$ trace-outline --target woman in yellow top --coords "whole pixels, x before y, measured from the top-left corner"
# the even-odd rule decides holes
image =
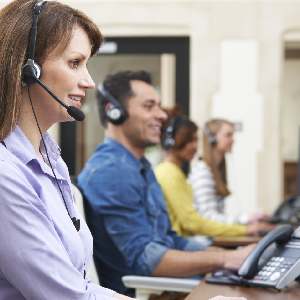
[[[192,189],[187,180],[187,172],[186,167],[195,155],[197,150],[197,126],[194,122],[183,116],[175,116],[168,121],[163,131],[162,138],[162,145],[166,152],[165,160],[157,166],[155,171],[157,179],[160,184],[165,197],[170,218],[173,228],[178,234],[185,236],[205,235],[210,236],[232,236],[255,235],[269,231],[273,226],[263,223],[256,223],[247,225],[227,224],[203,218],[196,210],[193,205],[193,194]]]

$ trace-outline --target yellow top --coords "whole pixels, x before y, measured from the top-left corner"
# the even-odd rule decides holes
[[[166,161],[161,163],[156,167],[155,172],[158,181],[163,191],[173,229],[180,235],[187,236],[199,235],[216,236],[240,236],[246,234],[246,226],[244,225],[227,224],[214,221],[203,218],[193,207],[193,194],[192,189],[186,178],[185,174],[183,172],[176,164]]]

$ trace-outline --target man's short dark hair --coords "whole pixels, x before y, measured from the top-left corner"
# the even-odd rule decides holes
[[[139,80],[151,85],[152,83],[151,75],[146,71],[140,70],[142,71],[123,71],[113,74],[107,76],[104,81],[103,84],[104,89],[114,97],[122,106],[125,110],[127,107],[127,100],[134,95],[133,91],[132,91],[130,82],[133,80]],[[108,121],[104,110],[103,101],[98,101],[99,109],[100,120],[103,126],[106,127]]]

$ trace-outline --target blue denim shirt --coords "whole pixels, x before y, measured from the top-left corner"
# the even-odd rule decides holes
[[[149,163],[145,158],[138,160],[124,147],[113,139],[106,139],[104,143],[98,146],[95,152],[89,160],[78,178],[78,184],[85,196],[87,209],[87,220],[94,238],[94,257],[97,270],[102,285],[122,293],[130,294],[123,285],[121,279],[123,275],[133,274],[138,275],[150,275],[158,264],[166,251],[170,249],[193,251],[201,249],[201,245],[178,236],[171,228],[162,192]]]

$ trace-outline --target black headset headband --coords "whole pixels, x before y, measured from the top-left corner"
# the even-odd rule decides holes
[[[43,8],[47,1],[37,1],[34,6],[33,8],[32,15],[32,24],[31,29],[29,35],[29,41],[27,51],[27,60],[25,64],[22,69],[22,81],[25,85],[29,85],[34,83],[36,82],[35,78],[39,79],[41,75],[41,67],[34,61],[35,57],[36,40],[37,34],[37,30],[38,20]]]
[[[110,93],[105,89],[103,85],[99,85],[97,90],[98,94],[99,95],[104,99],[107,101],[111,102],[113,105],[118,106],[120,105],[120,102]]]
[[[29,42],[28,46],[27,59],[31,59],[34,60],[36,43],[37,31],[37,26],[39,15],[41,14],[43,7],[46,3],[48,1],[36,1],[38,2],[34,5],[33,12],[32,21],[32,25],[30,33]]]

